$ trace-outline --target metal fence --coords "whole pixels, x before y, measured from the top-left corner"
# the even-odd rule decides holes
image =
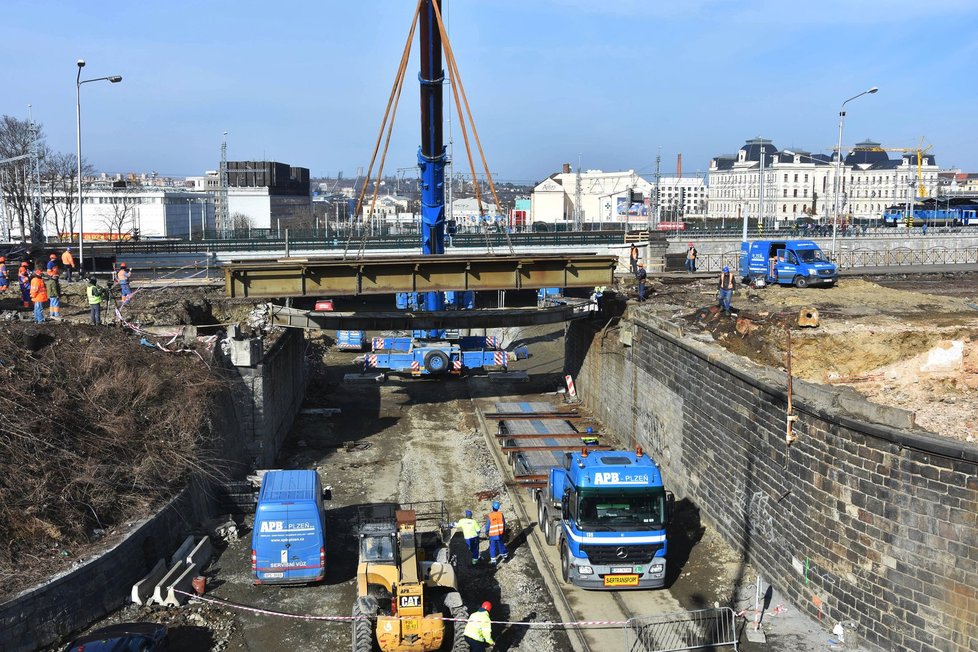
[[[730,608],[715,608],[687,612],[630,618],[625,628],[625,652],[668,652],[703,649],[715,649],[731,646],[734,650],[738,650],[738,637],[735,612]]]
[[[938,247],[920,250],[905,248],[898,248],[887,250],[879,250],[864,248],[841,250],[836,261],[841,269],[848,269],[872,267],[971,264],[978,264],[978,245],[973,247],[953,248]],[[738,270],[740,251],[729,251],[716,254],[699,254],[697,258],[697,271],[718,272],[725,266]]]

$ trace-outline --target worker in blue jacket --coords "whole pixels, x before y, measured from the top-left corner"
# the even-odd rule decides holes
[[[503,515],[500,511],[500,504],[497,500],[492,503],[492,509],[485,527],[485,531],[489,537],[489,556],[493,567],[501,561],[508,560],[508,554],[503,539],[506,527],[505,519]]]

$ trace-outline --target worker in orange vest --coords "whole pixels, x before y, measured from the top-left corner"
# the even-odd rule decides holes
[[[499,562],[508,560],[509,556],[503,540],[505,534],[506,524],[504,516],[500,511],[500,504],[497,500],[492,503],[492,509],[485,527],[486,532],[489,537],[489,555],[492,565],[496,566]]]
[[[132,291],[129,282],[131,271],[127,268],[127,264],[123,262],[120,265],[116,275],[116,279],[120,289],[123,303],[127,301],[128,297],[132,295]]]
[[[72,278],[75,267],[75,263],[71,249],[71,247],[67,247],[65,251],[62,254],[61,259],[65,272],[65,278],[66,282],[72,282]]]
[[[21,263],[18,272],[18,279],[21,292],[22,304],[24,308],[29,308],[31,304],[30,301],[31,277],[27,262],[26,261]]]
[[[0,292],[6,292],[9,287],[9,282],[7,276],[8,271],[7,270],[6,261],[4,256],[0,256]]]
[[[41,268],[37,268],[33,276],[30,281],[30,297],[34,304],[34,314],[36,323],[44,323],[44,311],[45,304],[48,300],[48,296]]]

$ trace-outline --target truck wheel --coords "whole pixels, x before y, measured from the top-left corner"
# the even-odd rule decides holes
[[[794,286],[798,288],[808,288],[808,282],[806,278],[801,276],[796,276],[794,279]]]
[[[424,362],[424,366],[428,373],[434,375],[443,374],[449,369],[450,363],[448,355],[441,351],[432,351],[425,355]]]
[[[549,545],[555,545],[557,540],[557,524],[555,520],[550,518],[549,514],[549,510],[545,510],[544,530],[546,542]]]
[[[560,551],[561,573],[562,580],[566,583],[570,583],[570,565],[567,553],[566,546],[563,542],[561,542]]]
[[[543,493],[539,490],[536,497],[538,514],[537,513],[538,521],[538,525],[542,530],[546,515],[545,508],[543,502]]]
[[[374,631],[378,609],[378,604],[373,597],[357,598],[353,606],[352,615],[354,619],[352,626],[352,652],[372,652],[376,649],[374,643]]]

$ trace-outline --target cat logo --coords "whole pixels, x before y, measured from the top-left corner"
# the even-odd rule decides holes
[[[408,596],[400,596],[400,608],[421,607],[421,597],[416,595],[412,595]]]

